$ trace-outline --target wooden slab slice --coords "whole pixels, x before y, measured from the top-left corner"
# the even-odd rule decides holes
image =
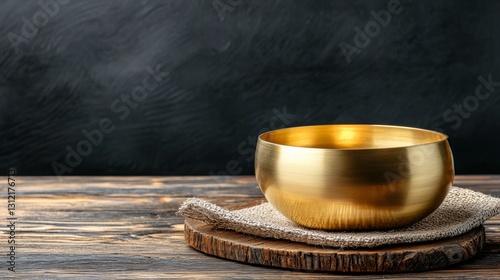
[[[356,273],[382,273],[420,271],[439,268],[463,262],[477,255],[483,248],[485,241],[485,231],[483,225],[457,237],[432,242],[382,247],[370,249],[343,249],[310,245],[290,241],[257,237],[232,231],[216,229],[200,221],[186,219],[184,230],[185,238],[188,244],[195,249],[204,253],[222,258],[250,264],[307,271],[339,272]],[[240,207],[248,207],[248,202]]]

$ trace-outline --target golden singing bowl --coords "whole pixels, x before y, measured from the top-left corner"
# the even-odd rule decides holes
[[[454,167],[452,154],[446,135],[433,131],[415,128],[383,125],[319,125],[280,129],[259,135],[256,149],[255,164],[256,177],[259,185],[266,198],[280,213],[300,225],[310,228],[328,230],[369,230],[395,228],[409,225],[422,219],[437,209],[444,199],[451,187],[454,175]]]

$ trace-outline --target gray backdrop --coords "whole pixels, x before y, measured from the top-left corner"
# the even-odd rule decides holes
[[[286,126],[333,123],[376,123],[406,125],[441,130],[448,134],[454,151],[457,173],[499,173],[500,95],[500,1],[302,1],[249,1],[245,0],[187,1],[104,1],[100,0],[70,1],[0,1],[0,174],[13,166],[22,174],[50,175],[105,174],[252,174],[254,145],[259,132]]]

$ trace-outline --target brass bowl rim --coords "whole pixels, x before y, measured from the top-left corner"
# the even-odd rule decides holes
[[[289,127],[268,131],[263,133],[258,136],[258,141],[261,141],[267,144],[279,147],[287,147],[301,149],[319,150],[336,151],[354,151],[377,150],[385,150],[407,148],[412,147],[416,147],[444,142],[447,142],[449,137],[446,134],[432,130],[414,127],[406,126],[393,125],[377,124],[349,124],[324,124],[310,125]],[[411,130],[430,133],[436,134],[442,136],[444,139],[436,141],[431,141],[427,143],[416,144],[410,145],[389,147],[379,148],[375,147],[357,148],[333,148],[311,147],[306,147],[290,145],[276,143],[262,139],[262,136],[285,130],[291,130],[301,128],[316,127],[320,126],[330,127],[333,126],[354,126],[381,127],[390,128]]]

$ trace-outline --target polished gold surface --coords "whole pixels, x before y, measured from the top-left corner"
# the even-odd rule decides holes
[[[259,136],[256,152],[255,163],[256,177],[259,185],[267,200],[281,213],[298,224],[311,228],[330,230],[368,230],[394,228],[409,225],[429,215],[442,203],[452,183],[454,175],[453,157],[445,134],[416,128],[378,125],[319,125],[281,129],[265,133]]]

